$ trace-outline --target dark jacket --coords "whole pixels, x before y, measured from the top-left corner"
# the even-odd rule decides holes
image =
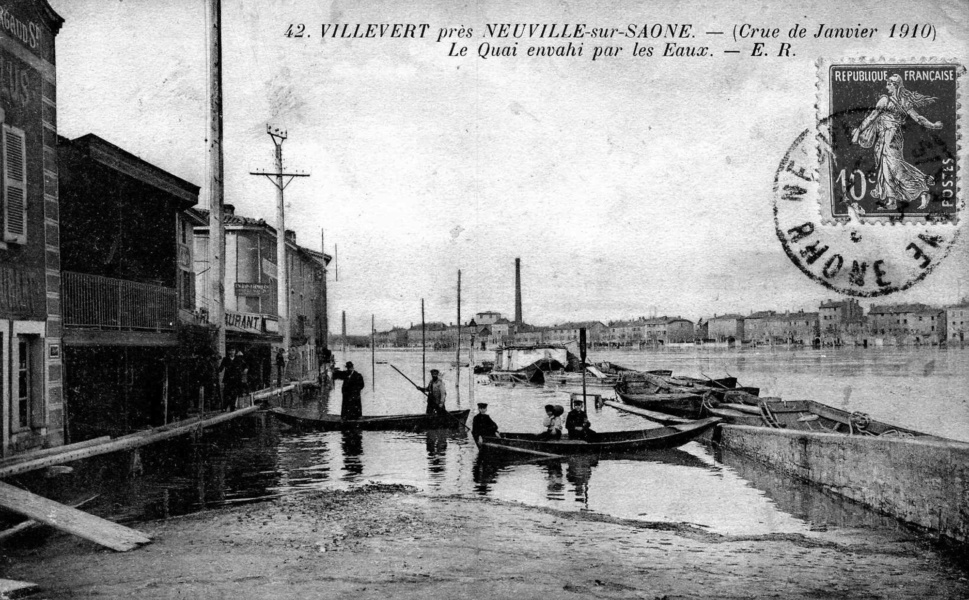
[[[477,439],[482,436],[493,437],[498,433],[498,425],[493,421],[489,415],[485,414],[478,414],[473,418],[471,431],[473,437]]]
[[[341,417],[348,420],[357,419],[362,416],[362,411],[361,392],[365,386],[363,377],[358,371],[344,371],[336,370],[333,375],[334,380],[339,379],[343,380],[341,391],[342,397]]]

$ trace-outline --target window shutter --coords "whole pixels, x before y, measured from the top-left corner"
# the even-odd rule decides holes
[[[25,245],[27,238],[26,156],[25,137],[23,130],[3,124],[2,134],[3,182],[3,208],[4,212],[3,227],[3,241]]]

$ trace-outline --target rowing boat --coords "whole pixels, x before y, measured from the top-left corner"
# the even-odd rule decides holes
[[[470,413],[470,409],[448,411],[448,415],[429,415],[421,414],[399,415],[365,416],[355,420],[343,420],[337,415],[326,414],[316,417],[310,417],[280,408],[273,408],[269,412],[282,422],[288,425],[304,429],[331,431],[350,429],[369,430],[397,430],[414,431],[418,430],[456,428],[465,424]]]
[[[500,437],[481,437],[482,450],[499,451],[501,446],[517,449],[561,455],[590,454],[604,455],[636,451],[676,448],[685,444],[720,422],[719,418],[708,418],[693,422],[643,430],[604,432],[597,433],[593,442],[582,440],[574,440],[564,437],[560,440],[542,440],[539,434],[525,433],[502,433]]]
[[[623,391],[617,386],[616,392],[620,399],[628,404],[648,410],[693,419],[700,418],[703,412],[704,395],[696,393],[628,393]]]

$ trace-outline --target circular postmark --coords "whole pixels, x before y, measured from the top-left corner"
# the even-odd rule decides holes
[[[799,135],[781,161],[775,174],[772,200],[776,233],[788,257],[807,276],[822,286],[842,294],[859,297],[879,297],[908,289],[926,278],[948,255],[959,235],[958,220],[953,213],[942,208],[942,200],[936,197],[934,205],[920,200],[912,203],[912,211],[907,213],[908,206],[880,206],[880,220],[868,219],[851,197],[852,191],[877,182],[878,174],[854,169],[857,161],[845,160],[839,149],[853,136],[847,125],[863,122],[864,114],[857,110],[836,114],[821,120],[816,129],[807,129]],[[944,177],[951,173],[953,191],[958,190],[955,175],[958,161],[947,145],[926,144],[921,150],[920,165],[938,165],[926,177]],[[835,219],[830,219],[829,206],[845,210]],[[929,208],[911,219],[911,213],[924,203]],[[853,171],[860,171],[853,177],[849,174]]]

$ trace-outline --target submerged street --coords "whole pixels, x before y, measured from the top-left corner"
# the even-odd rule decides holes
[[[551,461],[486,459],[461,430],[420,432],[298,432],[268,416],[244,418],[195,440],[160,444],[143,450],[138,471],[117,456],[87,462],[58,483],[62,496],[82,497],[88,485],[103,491],[89,510],[154,535],[155,542],[131,554],[107,554],[88,543],[42,529],[7,542],[5,577],[39,582],[51,597],[302,597],[315,593],[361,597],[459,597],[482,593],[482,585],[498,595],[534,595],[560,584],[563,591],[605,597],[963,597],[968,594],[963,548],[946,548],[900,522],[808,484],[799,483],[752,460],[692,441],[679,449],[603,458],[583,456]],[[734,375],[746,384],[763,386],[763,395],[797,398],[789,390],[810,379],[817,398],[943,435],[966,431],[966,407],[953,388],[966,385],[968,352],[953,349],[919,354],[901,349],[862,353],[838,350],[714,352],[626,352],[605,355],[607,359],[636,368],[669,368],[687,375]],[[479,381],[473,392],[505,432],[539,430],[542,405],[568,401],[567,390],[484,385]],[[424,398],[387,365],[378,364],[375,383],[367,351],[349,355],[361,367],[367,384],[363,398],[364,414],[420,412]],[[628,430],[655,426],[642,418],[606,407],[589,413],[597,431]],[[453,355],[432,352],[427,365],[441,368],[449,389],[448,408],[470,406],[466,369],[460,395],[454,391]],[[339,413],[339,385],[328,397],[310,396],[287,403],[308,412]],[[378,352],[379,358],[420,379],[420,353]],[[885,414],[885,407],[905,406],[894,395],[917,386],[927,391],[918,411]]]

